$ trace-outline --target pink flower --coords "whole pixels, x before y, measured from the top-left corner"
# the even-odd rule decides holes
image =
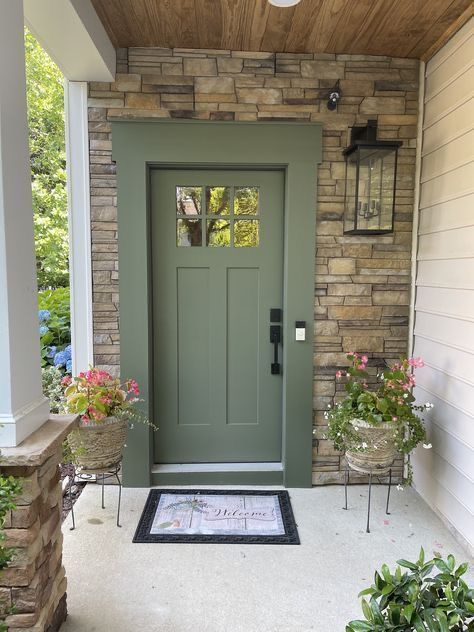
[[[129,393],[131,393],[138,396],[140,394],[140,390],[138,384],[135,380],[131,379],[127,381],[127,387],[129,391]]]
[[[338,370],[335,375],[336,375],[336,379],[337,377],[338,379],[342,377],[342,371],[340,370]]]
[[[70,376],[66,376],[62,378],[61,383],[62,386],[67,386],[72,382],[72,378]]]
[[[408,359],[408,364],[413,367],[420,368],[424,367],[425,364],[423,358],[421,357],[417,357],[419,358],[412,358]]]
[[[392,416],[392,420],[396,422],[397,420],[398,422],[398,417],[396,416]]]
[[[368,360],[368,359],[367,355],[363,355],[361,358],[361,360],[363,364],[367,364]]]

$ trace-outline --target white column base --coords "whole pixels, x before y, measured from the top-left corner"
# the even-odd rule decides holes
[[[0,414],[0,447],[16,447],[29,436],[44,424],[49,419],[50,409],[49,399],[42,397],[12,414]]]

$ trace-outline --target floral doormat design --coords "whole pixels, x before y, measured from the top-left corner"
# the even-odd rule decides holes
[[[289,496],[287,491],[222,490],[153,489],[150,492],[133,540],[136,543],[213,543],[264,544],[300,544],[299,538]]]

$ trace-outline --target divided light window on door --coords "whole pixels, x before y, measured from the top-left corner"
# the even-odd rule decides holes
[[[257,247],[259,243],[259,187],[253,186],[197,186],[181,185],[176,187],[176,235],[178,247]]]

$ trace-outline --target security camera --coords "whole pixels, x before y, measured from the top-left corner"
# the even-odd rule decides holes
[[[340,93],[336,91],[332,91],[334,92],[331,92],[328,100],[327,105],[328,110],[332,110],[330,111],[336,110],[338,102],[340,98]]]
[[[328,110],[333,111],[337,109],[337,106],[339,101],[341,97],[341,93],[339,87],[339,80],[337,83],[330,93],[329,96],[328,100],[327,105]]]

